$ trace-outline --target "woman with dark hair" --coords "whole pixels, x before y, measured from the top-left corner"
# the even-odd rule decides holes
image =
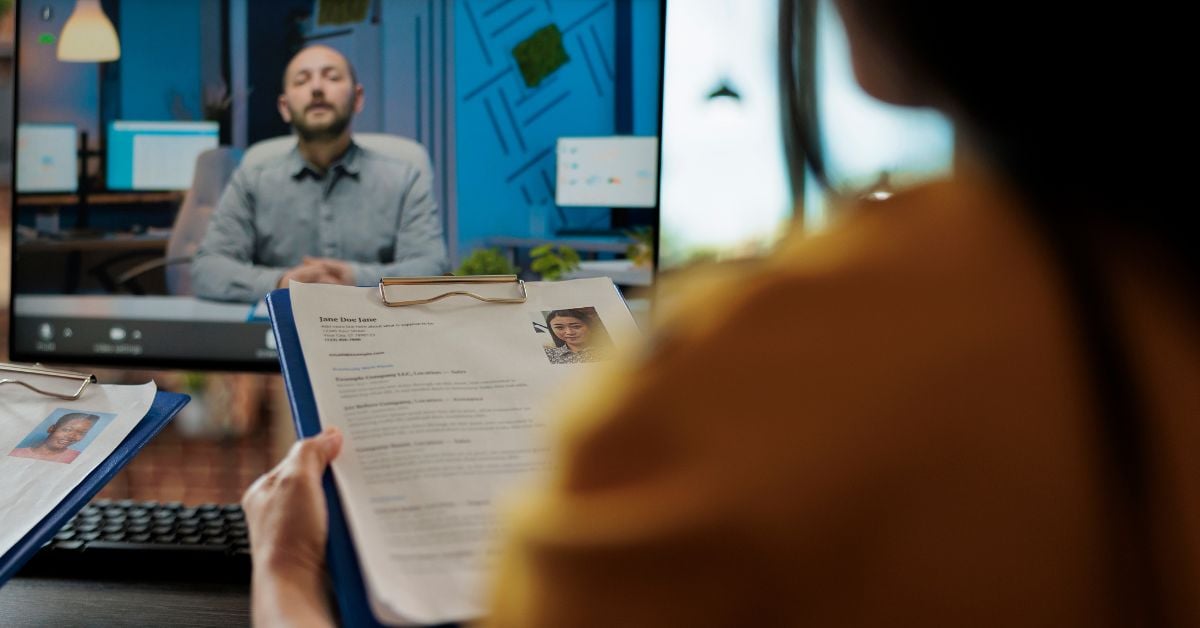
[[[665,333],[615,380],[583,389],[565,418],[553,471],[510,515],[488,620],[499,626],[1055,626],[1200,625],[1200,395],[1197,233],[1172,186],[1186,188],[1182,165],[1160,158],[1159,142],[1183,134],[1180,60],[1194,57],[1189,38],[1168,31],[1189,23],[1181,8],[1120,4],[1063,10],[1043,5],[845,0],[838,2],[847,28],[856,76],[867,92],[890,102],[937,107],[954,120],[959,140],[955,177],[844,212],[840,223],[819,236],[789,239],[767,260],[731,280],[679,298]],[[269,622],[308,610],[327,620],[324,605],[287,607],[289,599],[319,600],[325,521],[318,480],[341,440],[335,432],[303,442],[277,472],[300,481],[259,483],[246,496],[256,564],[254,604],[257,619]],[[793,67],[812,44],[813,2],[783,2],[781,26],[790,150],[822,173],[812,108],[811,69]]]
[[[607,338],[594,313],[590,308],[572,308],[552,311],[546,315],[546,325],[555,340],[555,347],[545,349],[548,359],[555,364],[590,362],[602,359],[601,351],[606,344]]]

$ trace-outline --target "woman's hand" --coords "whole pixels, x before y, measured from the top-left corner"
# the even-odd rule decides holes
[[[272,470],[255,481],[243,496],[242,505],[246,515],[254,566],[252,604],[255,623],[262,625],[289,624],[292,620],[324,622],[330,615],[324,590],[324,561],[328,527],[326,504],[321,482],[323,472],[342,447],[342,435],[335,429],[327,429],[317,436],[297,442],[284,459]]]

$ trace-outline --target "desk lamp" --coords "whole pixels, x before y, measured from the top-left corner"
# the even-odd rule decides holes
[[[70,62],[94,62],[99,63],[116,60],[120,57],[120,43],[114,27],[100,5],[100,0],[77,0],[74,10],[65,23],[58,42],[56,56],[59,61]],[[89,157],[102,155],[102,148],[89,150],[87,130],[80,132],[78,206],[76,227],[80,229],[88,227],[88,203],[87,166]],[[103,66],[98,66],[100,73],[98,80],[98,90],[99,130],[102,144],[104,136],[103,97]]]

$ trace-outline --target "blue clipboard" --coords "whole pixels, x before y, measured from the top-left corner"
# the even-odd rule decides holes
[[[342,624],[348,626],[384,627],[371,611],[359,562],[346,522],[344,513],[331,471],[327,470],[323,478],[323,486],[326,498],[329,518],[326,558],[334,588]],[[319,433],[321,428],[310,379],[308,375],[295,324],[288,289],[279,289],[270,293],[266,300],[276,342],[282,372],[292,411],[294,424],[299,438],[307,438]],[[458,624],[443,624],[448,628]]]
[[[111,480],[190,400],[189,396],[177,393],[158,391],[147,414],[117,447],[112,454],[99,465],[55,507],[49,515],[42,520],[0,558],[0,585],[8,581],[46,543]]]

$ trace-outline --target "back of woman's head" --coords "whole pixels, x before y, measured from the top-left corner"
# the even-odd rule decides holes
[[[1165,10],[1166,5],[1091,4],[1041,5],[922,0],[838,0],[844,16],[865,36],[872,37],[931,98],[930,103],[946,108],[987,157],[1031,202],[1035,210],[1075,224],[1107,225],[1148,237],[1195,278],[1200,264],[1195,249],[1183,160],[1173,156],[1191,119],[1181,114],[1183,74],[1170,75],[1170,70],[1183,64],[1183,40],[1170,33],[1187,22],[1178,9]]]

